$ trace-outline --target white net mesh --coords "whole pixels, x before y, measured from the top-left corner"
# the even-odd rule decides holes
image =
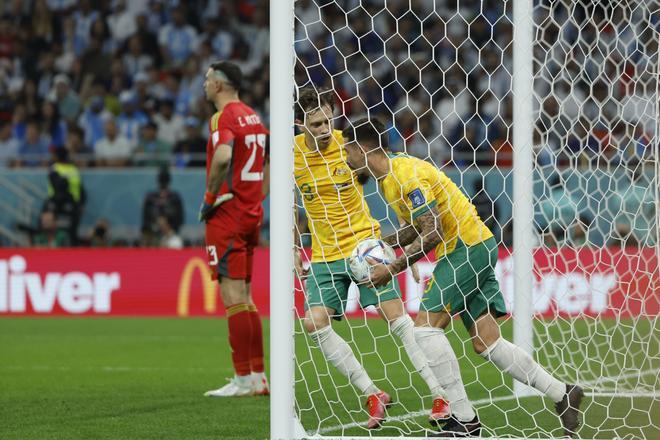
[[[660,14],[657,2],[570,0],[540,0],[534,4],[534,184],[536,247],[534,258],[535,284],[532,296],[535,359],[562,382],[582,384],[586,391],[580,437],[660,438],[658,385],[660,381],[660,287],[658,263],[658,131]],[[338,130],[359,116],[377,117],[388,124],[391,148],[433,162],[467,194],[501,245],[497,274],[508,308],[513,301],[512,214],[512,92],[513,22],[511,1],[297,0],[296,5],[296,86],[326,87],[335,91],[337,106],[333,123]],[[382,429],[367,431],[363,396],[329,364],[301,325],[296,325],[296,411],[307,432],[322,435],[422,436],[429,427],[426,418],[431,402],[430,392],[387,327],[373,310],[362,311],[357,304],[357,289],[352,286],[345,306],[348,319],[332,324],[336,332],[346,340],[377,386],[391,394],[395,402]],[[551,400],[539,396],[515,397],[511,378],[474,353],[468,335],[458,320],[446,330],[460,364],[464,385],[484,427],[482,435],[541,437],[563,435]],[[385,236],[399,225],[372,182],[364,186],[365,197]],[[400,278],[407,310],[415,313],[424,284],[417,286],[408,274]],[[298,209],[303,216],[306,197],[323,197],[324,182],[313,182],[299,188]],[[303,218],[297,223],[304,247],[310,245],[310,224]],[[504,318],[500,326],[504,337],[512,341],[512,318]],[[333,225],[334,217],[316,212],[314,220]],[[419,264],[423,279],[431,275],[433,263]],[[340,296],[346,287],[339,282],[334,287]]]

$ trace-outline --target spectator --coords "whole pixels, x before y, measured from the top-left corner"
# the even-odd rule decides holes
[[[167,143],[170,149],[171,150],[177,142],[183,138],[185,122],[182,116],[174,113],[174,102],[168,98],[160,102],[158,113],[155,114],[153,119],[158,128],[158,138]]]
[[[115,4],[114,13],[108,17],[108,24],[112,36],[116,43],[121,44],[128,38],[135,33],[137,29],[134,12],[127,9],[125,0],[118,0]]]
[[[11,167],[18,164],[18,160],[20,143],[13,135],[11,122],[4,120],[0,120],[0,168],[7,167]]]
[[[136,16],[136,22],[137,30],[134,35],[140,39],[143,52],[154,57],[155,66],[160,66],[161,64],[160,48],[158,44],[158,39],[155,33],[149,29],[147,14],[142,13]]]
[[[63,20],[63,25],[62,44],[65,52],[71,52],[74,56],[79,57],[83,55],[87,49],[86,46],[87,42],[80,37],[76,32],[75,22],[72,16],[66,16]]]
[[[234,44],[235,38],[227,25],[221,27],[218,19],[208,19],[206,25],[205,34],[211,36],[210,45],[212,49],[214,56],[221,59],[227,59],[231,58],[234,48]]]
[[[84,141],[84,136],[82,130],[77,127],[73,127],[68,131],[65,147],[72,162],[79,167],[85,167],[90,166],[93,162],[93,152]]]
[[[140,141],[136,150],[137,156],[136,163],[140,165],[154,166],[166,164],[169,164],[169,153],[171,153],[172,145],[165,142],[157,137],[158,129],[157,124],[150,120],[146,125],[142,127],[142,133]]]
[[[125,91],[120,94],[119,100],[122,106],[122,112],[117,119],[117,124],[120,132],[129,142],[134,148],[137,144],[139,139],[141,128],[148,122],[148,118],[141,110],[137,109],[137,98],[135,94],[129,91]]]
[[[43,211],[40,216],[40,225],[39,229],[32,239],[32,245],[36,247],[53,248],[57,248],[70,246],[71,244],[69,236],[65,231],[57,227],[56,217],[53,211]]]
[[[58,227],[67,231],[69,236],[70,244],[74,246],[78,245],[78,237],[77,233],[83,208],[86,200],[86,195],[77,166],[69,161],[68,152],[65,148],[60,148],[55,150],[55,161],[49,170],[48,198],[46,202],[44,211],[52,211],[57,219]]]
[[[68,77],[64,74],[60,74],[54,77],[54,89],[50,95],[50,99],[57,102],[60,115],[69,123],[75,123],[76,120],[80,111],[81,105],[79,97],[71,87],[71,83]]]
[[[92,38],[87,49],[84,53],[81,60],[81,72],[83,77],[90,77],[98,81],[105,83],[111,80],[111,67],[112,57],[107,53],[102,50],[103,42],[97,38]]]
[[[132,144],[128,140],[128,139],[119,132],[117,125],[114,119],[109,119],[105,125],[105,136],[96,143],[94,147],[96,164],[102,166],[125,166],[130,163],[130,159],[134,149]]]
[[[8,16],[4,16],[0,18],[0,58],[11,59],[14,54],[14,28],[11,23]]]
[[[179,194],[169,188],[170,180],[170,174],[168,168],[164,166],[160,168],[157,178],[159,189],[151,192],[146,195],[143,205],[142,230],[143,234],[143,243],[150,245],[156,245],[162,233],[158,220],[159,217],[164,216],[173,230],[177,233],[183,221],[183,203]]]
[[[37,70],[37,74],[39,79],[37,83],[37,92],[40,99],[44,99],[48,97],[48,95],[54,96],[52,88],[54,79],[56,74],[54,66],[54,54],[49,51],[45,52],[40,52]]]
[[[142,39],[137,35],[133,35],[128,41],[128,49],[122,58],[126,73],[132,77],[136,75],[140,72],[146,71],[154,65],[154,59],[152,55],[145,52],[143,46]]]
[[[92,146],[96,144],[104,135],[104,126],[107,121],[112,118],[112,114],[104,108],[104,97],[96,95],[91,97],[88,107],[80,116],[78,120],[78,125],[84,132],[84,141],[85,145]]]
[[[186,23],[183,7],[179,6],[172,11],[172,22],[167,24],[160,29],[159,38],[158,40],[161,48],[161,54],[166,64],[171,67],[180,67],[197,48],[198,44],[198,35],[196,29]]]
[[[191,116],[185,119],[185,127],[184,138],[176,144],[174,151],[175,155],[175,165],[178,167],[204,167],[206,164],[206,145],[207,141],[200,134],[200,122],[195,118]]]
[[[27,128],[27,110],[24,104],[18,103],[15,107],[13,112],[12,119],[12,132],[13,136],[20,141],[22,141],[25,139]]]
[[[183,248],[183,241],[181,238],[171,226],[166,216],[161,215],[157,218],[157,222],[160,233],[160,247],[174,249],[179,249]]]
[[[46,100],[42,105],[41,112],[41,120],[45,128],[45,134],[49,140],[49,144],[54,147],[59,148],[64,146],[67,133],[67,125],[60,117],[58,107],[51,101]]]
[[[75,35],[81,42],[83,48],[87,47],[90,40],[90,37],[92,26],[95,20],[99,18],[99,12],[92,9],[90,0],[81,0],[73,14],[73,19],[75,27]]]
[[[35,119],[32,119],[27,122],[25,138],[21,143],[19,150],[20,163],[24,166],[42,166],[46,164],[48,160],[49,148],[48,138],[42,134],[39,122]]]
[[[41,44],[46,45],[53,41],[53,39],[55,32],[55,24],[53,15],[45,0],[37,0],[34,5],[34,10],[31,19],[31,23],[35,38],[39,40]]]

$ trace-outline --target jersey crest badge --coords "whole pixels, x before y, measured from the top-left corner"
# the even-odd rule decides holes
[[[422,206],[426,203],[425,198],[421,190],[419,189],[415,189],[408,194],[408,198],[409,198],[412,204],[412,208],[414,209],[418,208]]]

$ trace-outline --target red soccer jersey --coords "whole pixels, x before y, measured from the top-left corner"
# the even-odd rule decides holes
[[[260,220],[263,213],[262,202],[263,197],[262,188],[264,159],[266,154],[268,131],[262,123],[260,117],[248,106],[242,102],[238,101],[227,104],[222,112],[217,112],[210,120],[210,135],[207,145],[206,175],[208,180],[210,168],[215,150],[220,144],[226,144],[232,147],[232,156],[225,180],[222,185],[218,194],[232,193],[234,198],[222,204],[215,212],[209,223],[226,224],[227,220],[238,222],[245,221]]]

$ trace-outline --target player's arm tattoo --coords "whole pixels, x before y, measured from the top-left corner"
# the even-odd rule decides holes
[[[405,252],[391,264],[394,273],[399,273],[416,262],[442,242],[443,238],[442,227],[439,214],[436,207],[432,207],[426,212],[420,215],[415,221],[414,228],[419,234],[412,242]]]
[[[393,247],[403,247],[413,242],[413,240],[419,236],[418,232],[412,224],[406,224],[405,226],[394,233],[382,239],[384,242]]]
[[[207,191],[216,195],[220,188],[220,187],[226,176],[232,156],[232,150],[230,146],[225,144],[221,144],[216,149],[213,156],[208,179]]]

